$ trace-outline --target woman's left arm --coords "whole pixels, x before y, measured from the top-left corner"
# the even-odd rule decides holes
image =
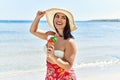
[[[59,58],[55,58],[55,60],[54,60],[57,65],[58,65],[67,71],[67,70],[71,69],[71,68],[73,65],[76,54],[76,47],[75,43],[73,39],[69,39],[66,44],[65,49],[64,58],[63,59]]]

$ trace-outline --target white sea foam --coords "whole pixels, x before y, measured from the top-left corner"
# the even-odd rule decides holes
[[[120,64],[120,60],[116,60],[114,61],[104,61],[100,62],[88,63],[82,63],[78,65],[79,64],[75,64],[74,67],[75,68],[85,68],[88,67],[86,68],[93,67],[103,67],[110,66],[116,64],[120,65],[118,64]]]

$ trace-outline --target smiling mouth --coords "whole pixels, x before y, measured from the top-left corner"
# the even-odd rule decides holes
[[[57,20],[56,25],[62,25],[62,23],[58,21]]]

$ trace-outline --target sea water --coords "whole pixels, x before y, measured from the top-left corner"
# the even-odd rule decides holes
[[[38,70],[42,70],[41,71],[45,69],[46,61],[46,56],[44,52],[44,46],[46,43],[47,42],[31,34],[29,30],[32,23],[33,22],[21,22],[17,21],[19,22],[0,22],[0,74],[11,73],[22,71]],[[108,66],[114,64],[120,64],[120,22],[100,22],[80,21],[76,21],[75,23],[78,28],[78,29],[72,32],[73,36],[74,36],[77,47],[77,53],[74,66],[76,69],[76,67],[103,66],[103,67],[107,65]],[[43,30],[51,30],[48,25],[47,22],[43,21],[39,23],[39,28]]]

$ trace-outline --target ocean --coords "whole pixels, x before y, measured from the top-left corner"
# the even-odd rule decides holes
[[[6,21],[7,22],[3,21],[5,22],[0,22],[0,74],[13,74],[11,73],[22,71],[20,72],[36,70],[44,71],[46,63],[45,64],[46,59],[44,51],[44,46],[46,43],[46,41],[44,41],[37,37],[31,34],[29,30],[32,23],[33,22],[19,21],[12,21],[14,22]],[[75,61],[74,68],[80,68],[96,66],[99,67],[103,67],[116,64],[120,64],[120,22],[116,22],[92,21],[76,21],[75,24],[76,24],[78,28],[77,30],[72,32],[73,36],[74,36],[77,47],[77,53]],[[48,26],[47,22],[43,21],[41,21],[38,27],[44,30],[51,30]]]

